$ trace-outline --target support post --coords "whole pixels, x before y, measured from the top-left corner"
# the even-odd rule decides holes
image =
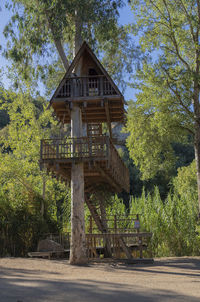
[[[112,130],[110,116],[109,108],[108,101],[106,98],[104,101],[105,105],[105,109],[106,115],[107,123],[109,130],[110,139],[112,140]]]
[[[75,265],[86,264],[88,260],[86,256],[86,249],[85,228],[84,205],[84,170],[83,163],[78,163],[76,162],[72,164],[71,175],[71,234],[70,257],[70,264],[77,264]],[[77,105],[72,107],[71,114],[71,135],[74,139],[82,136],[82,124],[81,111],[80,107]]]

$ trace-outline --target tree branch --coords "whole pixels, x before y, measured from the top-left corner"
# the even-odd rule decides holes
[[[176,87],[176,90],[172,88],[172,87],[169,82],[167,78],[167,84],[170,90],[174,93],[178,100],[180,104],[190,116],[190,117],[194,118],[193,113],[189,110],[187,106],[185,106],[182,100],[180,95],[179,94]]]
[[[187,131],[191,134],[192,134],[193,137],[195,134],[190,128],[182,126],[183,125],[178,125],[177,128],[180,128]],[[173,127],[175,127],[174,125]]]
[[[191,70],[189,64],[184,60],[180,54],[178,44],[175,36],[173,27],[172,22],[171,15],[169,11],[168,4],[167,6],[166,0],[163,0],[163,2],[166,8],[168,14],[170,27],[171,29],[171,34],[173,34],[169,36],[175,48],[176,52],[176,53],[178,57],[184,65],[186,65],[187,68],[190,72]]]
[[[185,6],[182,0],[177,0],[180,1],[181,6],[182,4],[183,10],[188,20],[190,27],[191,34],[194,42],[196,43],[197,41],[196,42],[196,37],[194,31],[194,29],[192,25],[191,19]]]
[[[64,49],[62,45],[61,39],[56,36],[58,35],[56,35],[53,27],[47,12],[46,11],[46,16],[50,31],[51,31],[54,41],[56,48],[63,64],[66,71],[67,71],[69,67],[69,63],[64,51]]]

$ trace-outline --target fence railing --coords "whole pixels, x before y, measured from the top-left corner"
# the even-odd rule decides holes
[[[68,137],[65,139],[46,139],[41,141],[41,160],[50,159],[67,159],[80,158],[80,160],[83,158],[89,158],[93,159],[97,157],[99,158],[103,158],[108,156],[109,144],[109,137],[103,136],[97,137],[82,137],[78,138]]]
[[[64,84],[60,90],[57,95],[58,99],[60,97],[74,98],[72,97],[84,97],[103,96],[116,95],[116,92],[106,77],[102,75],[94,75],[96,76],[92,76],[78,77],[74,76],[73,78],[66,78]]]
[[[106,224],[107,228],[107,232],[110,233],[116,233],[114,234],[121,233],[131,233],[140,232],[141,230],[140,219],[140,215],[138,214],[130,214],[126,215],[106,215],[106,218],[101,217],[101,220],[102,218],[105,226]],[[87,219],[86,224],[86,229],[90,234],[95,233],[99,233],[99,229],[96,225],[95,221],[91,215]]]
[[[114,178],[115,182],[123,187],[127,192],[129,189],[129,173],[128,169],[119,155],[115,147],[112,143],[109,137],[105,136],[97,136],[93,137],[85,137],[75,138],[69,137],[65,139],[47,139],[41,141],[41,161],[52,160],[65,160],[70,161],[74,160],[81,161],[107,161],[108,172],[112,178]]]

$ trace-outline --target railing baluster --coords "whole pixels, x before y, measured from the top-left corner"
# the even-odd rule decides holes
[[[56,146],[56,159],[60,158],[59,157],[59,141],[57,139]]]

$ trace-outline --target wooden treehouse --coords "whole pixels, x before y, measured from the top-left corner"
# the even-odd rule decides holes
[[[112,127],[111,123],[116,122],[123,123],[125,116],[124,99],[121,93],[97,58],[87,44],[84,42],[75,57],[73,61],[52,97],[50,103],[58,120],[63,124],[69,124],[71,128],[71,135],[61,139],[56,138],[41,140],[41,166],[50,171],[59,178],[64,181],[71,184],[72,199],[71,216],[71,232],[70,263],[77,264],[86,263],[86,251],[85,247],[88,242],[85,232],[84,209],[84,200],[86,201],[93,218],[101,233],[107,232],[105,223],[100,216],[94,206],[90,201],[88,196],[92,192],[100,185],[104,186],[110,191],[114,193],[124,191],[129,192],[129,174],[128,169],[119,155],[112,141]],[[103,123],[106,123],[109,131],[109,136],[102,134]],[[120,241],[123,248],[124,240],[120,236]],[[110,241],[107,236],[106,242]]]
[[[124,98],[106,71],[86,43],[84,43],[77,54],[61,82],[50,101],[52,107],[58,120],[64,124],[71,124],[71,111],[73,107],[78,105],[81,109],[81,117],[83,130],[82,136],[71,137],[67,137],[63,139],[54,139],[42,140],[41,145],[41,164],[67,183],[71,181],[71,168],[73,163],[84,162],[84,179],[85,191],[92,189],[97,184],[109,184],[110,188],[113,192],[119,192],[123,190],[129,192],[129,173],[127,168],[118,153],[112,141],[112,135],[111,122],[124,122]],[[102,123],[107,123],[110,135],[106,136],[102,134]]]

